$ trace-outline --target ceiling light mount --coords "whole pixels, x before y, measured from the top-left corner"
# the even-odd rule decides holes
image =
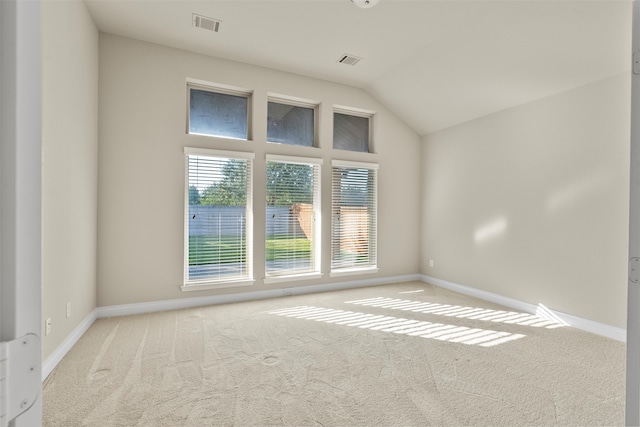
[[[360,8],[370,8],[374,6],[378,3],[379,0],[351,0],[354,4]]]

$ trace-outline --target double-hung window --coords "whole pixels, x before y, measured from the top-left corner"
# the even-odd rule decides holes
[[[283,156],[266,155],[266,263],[265,268],[266,274],[265,283],[287,277],[296,278],[303,276],[307,278],[320,277],[320,173],[321,159],[314,159]]]
[[[365,270],[377,271],[377,164],[341,161],[335,160],[332,163],[331,252],[331,274],[335,275],[361,272]]]
[[[185,148],[186,187],[185,192],[185,265],[184,290],[201,288],[205,286],[219,287],[226,284],[235,285],[252,283],[252,171],[253,153],[229,152],[191,148]]]

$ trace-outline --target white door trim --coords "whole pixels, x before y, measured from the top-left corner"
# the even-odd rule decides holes
[[[636,282],[635,275],[630,275],[628,285],[627,330],[626,417],[626,425],[640,425],[640,283]],[[630,201],[629,238],[629,267],[633,267],[632,259],[640,256],[640,66],[634,63],[632,75],[631,104]],[[633,1],[633,38],[632,43],[633,61],[640,60],[640,5],[638,0]]]
[[[0,291],[1,315],[0,340],[8,341],[32,333],[40,337],[41,297],[41,83],[40,0],[0,0],[0,236]],[[15,427],[42,426],[42,390],[37,390],[38,397],[33,405],[9,425]],[[41,355],[34,369],[41,370]],[[9,360],[9,372],[13,368]]]

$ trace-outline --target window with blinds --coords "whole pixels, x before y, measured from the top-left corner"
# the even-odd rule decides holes
[[[185,204],[185,285],[248,280],[252,280],[252,262],[251,258],[252,226],[251,190],[253,154],[189,148],[185,148],[186,175]]]
[[[333,161],[332,166],[331,249],[331,269],[332,273],[336,272],[372,268],[376,268],[377,260],[377,173],[378,165],[365,163]]]
[[[267,155],[266,172],[266,278],[319,273],[320,267],[319,255],[320,251],[319,227],[320,205],[320,171],[321,159],[315,159]]]

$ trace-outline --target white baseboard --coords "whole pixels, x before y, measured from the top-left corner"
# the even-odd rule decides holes
[[[388,277],[314,285],[279,288],[273,289],[212,296],[187,298],[141,303],[101,307],[97,309],[97,318],[112,317],[180,309],[212,305],[250,301],[294,295],[299,295],[355,288],[421,280],[420,274]]]
[[[42,364],[42,381],[44,381],[53,370],[68,352],[77,342],[95,321],[97,318],[97,309],[94,309],[71,333]]]
[[[195,307],[281,297],[289,295],[298,295],[371,286],[421,280],[420,274],[408,275],[324,284],[256,291],[214,296],[189,298],[112,306],[100,307],[93,310],[72,332],[54,352],[42,364],[42,381],[44,381],[57,365],[95,321],[97,318],[112,317]]]
[[[434,277],[426,275],[419,276],[423,282],[460,293],[515,309],[524,312],[532,314],[537,314],[538,306],[508,297],[482,290],[458,284]],[[605,324],[554,310],[550,310],[553,314],[572,327],[620,341],[626,343],[626,330],[624,329]]]
[[[515,309],[527,313],[536,314],[538,306],[511,298],[447,281],[427,275],[414,274],[408,275],[332,283],[265,290],[204,297],[199,297],[102,307],[93,310],[72,332],[63,342],[44,362],[42,368],[42,381],[48,376],[67,353],[90,327],[97,318],[112,317],[220,304],[241,302],[294,295],[299,295],[341,290],[413,281],[420,281],[467,295]],[[623,342],[626,342],[626,330],[561,312],[553,311],[555,315],[569,325],[573,327]]]

